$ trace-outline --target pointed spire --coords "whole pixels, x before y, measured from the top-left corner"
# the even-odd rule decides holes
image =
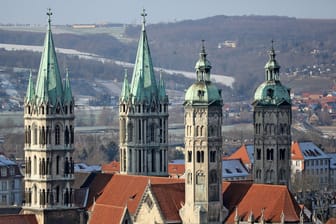
[[[160,100],[164,100],[167,96],[166,93],[166,89],[164,81],[162,77],[162,68],[160,71],[160,79],[159,88],[159,92]]]
[[[265,218],[264,213],[265,209],[263,207],[261,211],[260,224],[264,224],[265,222]]]
[[[28,84],[26,95],[26,100],[25,98],[26,103],[32,103],[35,97],[35,93],[34,86],[32,79],[32,71],[30,68],[30,72]]]
[[[47,98],[50,102],[49,103],[53,106],[62,101],[63,95],[63,91],[62,82],[59,70],[53,39],[51,29],[51,17],[52,13],[50,8],[47,13],[48,17],[48,29],[45,37],[44,46],[44,50],[43,50],[38,73],[36,85],[36,96],[38,104],[42,103],[46,103]]]
[[[285,215],[283,210],[280,216],[280,223],[283,224],[285,223]]]
[[[64,103],[68,104],[72,103],[73,99],[72,91],[69,78],[69,71],[67,67],[66,72],[66,76],[64,86]]]
[[[154,99],[157,99],[158,93],[157,88],[152,61],[145,26],[145,18],[147,14],[144,9],[142,14],[143,18],[143,22],[141,35],[139,40],[135,65],[133,72],[132,80],[131,85],[131,89],[130,91],[133,96],[139,100],[142,101],[146,99],[150,102]],[[141,82],[141,75],[142,77],[142,85]],[[138,95],[141,91],[141,96]]]
[[[237,224],[239,223],[239,216],[238,211],[238,207],[236,207],[235,210],[234,223]]]
[[[254,223],[254,217],[252,209],[249,214],[248,218],[247,222],[248,220],[248,223]]]
[[[197,78],[197,81],[210,81],[210,79],[211,63],[207,60],[206,56],[207,56],[205,49],[204,42],[206,41],[202,40],[202,45],[200,55],[200,57],[195,66]]]
[[[130,92],[129,87],[128,78],[127,69],[125,69],[125,73],[124,80],[121,93],[120,100],[125,101],[127,101],[129,97],[129,90]]]

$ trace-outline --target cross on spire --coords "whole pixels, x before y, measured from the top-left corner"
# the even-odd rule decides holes
[[[48,21],[50,24],[51,20],[51,14],[52,16],[51,8],[48,8],[47,11],[47,13],[46,13],[48,17]]]
[[[143,13],[142,11],[141,15],[143,18],[143,29],[144,29],[146,21],[146,18],[145,18],[147,15],[146,11],[143,7]]]

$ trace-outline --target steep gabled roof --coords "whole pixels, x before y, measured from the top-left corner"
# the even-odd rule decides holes
[[[286,186],[280,185],[251,184],[249,188],[245,188],[246,194],[243,196],[241,191],[237,189],[235,193],[233,188],[230,195],[237,193],[242,199],[238,202],[238,196],[233,197],[234,201],[231,202],[225,195],[227,195],[225,191],[223,196],[224,202],[230,205],[236,204],[238,215],[241,220],[247,221],[250,213],[252,211],[255,220],[259,220],[263,212],[264,219],[266,222],[279,223],[281,222],[281,216],[283,212],[284,218],[286,223],[294,222],[298,223],[300,220],[300,215],[301,209],[291,194]],[[230,214],[225,223],[234,223],[234,219],[236,214],[232,210],[232,205],[230,213]],[[247,187],[249,185],[244,185]]]
[[[50,17],[52,14],[50,11],[46,14],[49,16],[48,23],[48,27],[45,38],[44,45],[44,50],[43,50],[38,73],[36,85],[36,89],[35,91],[38,104],[43,103],[49,102],[52,106],[56,106],[57,102],[62,102],[63,98],[63,91],[62,82],[59,69],[54,43],[52,35],[51,26],[51,21]]]
[[[182,206],[185,200],[185,184],[184,182],[182,183],[175,183],[155,184],[151,184],[150,188],[159,205],[162,214],[166,222],[178,221],[182,221],[179,215],[179,210]]]
[[[141,176],[123,175],[119,174],[115,174],[105,187],[100,197],[96,200],[95,204],[92,208],[93,215],[96,212],[102,213],[101,209],[104,205],[104,211],[108,212],[107,207],[116,207],[123,208],[127,206],[129,212],[132,216],[138,207],[141,199],[143,195],[145,189],[149,181],[153,184],[172,183],[184,183],[184,180],[179,179],[159,177]],[[99,223],[107,223],[110,221],[108,219],[103,222]],[[101,205],[103,206],[96,206]]]

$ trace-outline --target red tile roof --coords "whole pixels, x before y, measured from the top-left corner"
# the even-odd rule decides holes
[[[168,166],[168,172],[169,176],[173,177],[177,176],[179,177],[183,175],[184,175],[185,171],[185,165],[183,164],[177,164],[169,163]]]
[[[115,174],[104,189],[102,195],[96,200],[90,221],[91,224],[106,223],[111,222],[111,215],[120,219],[124,215],[126,205],[130,214],[134,215],[142,198],[147,185],[150,179],[150,188],[157,201],[163,215],[167,221],[180,221],[179,210],[184,202],[184,180],[171,178],[125,175]],[[236,206],[241,220],[247,220],[248,214],[252,211],[254,215],[255,219],[259,219],[264,208],[264,213],[265,221],[270,222],[280,222],[281,213],[284,213],[286,222],[298,222],[301,209],[288,190],[287,186],[277,185],[254,184],[248,180],[244,182],[223,182],[222,186],[223,196],[223,204],[229,211],[229,215],[225,223],[234,223],[235,211]]]
[[[179,209],[183,206],[180,206],[184,203],[185,199],[185,184],[183,183],[168,183],[164,184],[155,184],[151,185],[151,189],[158,203],[162,213],[165,219],[165,221],[169,222],[174,221],[181,221],[181,219],[179,215]]]
[[[139,204],[141,198],[147,185],[149,180],[152,184],[169,183],[180,183],[185,181],[181,179],[158,177],[138,176],[115,174],[105,187],[100,197],[96,200],[96,204],[92,207],[93,213],[97,212],[102,213],[101,209],[97,204],[115,207],[124,208],[127,204],[127,208],[132,216],[134,214]],[[106,223],[109,221],[107,218],[106,222],[97,222],[94,220],[90,221],[91,224],[97,223]],[[107,211],[106,207],[103,211]]]
[[[251,160],[250,159],[247,151],[246,146],[244,143],[242,146],[226,159],[241,159],[241,161],[245,164],[251,164]]]
[[[109,205],[95,204],[93,210],[94,208],[94,211],[91,216],[89,222],[91,224],[96,223],[94,224],[114,223],[120,223],[122,217],[125,211],[125,207],[121,207],[113,206]]]
[[[38,224],[36,217],[34,214],[17,214],[13,215],[0,215],[0,224]]]
[[[300,147],[299,142],[294,142],[291,146],[291,159],[294,160],[303,160],[304,158],[304,157],[301,151]]]
[[[255,219],[259,221],[263,209],[264,211],[264,217],[266,222],[273,222],[280,223],[282,211],[285,216],[285,222],[299,222],[300,218],[300,214],[301,210],[298,204],[290,193],[287,187],[283,185],[273,185],[255,184],[251,184],[249,189],[244,189],[247,190],[245,195],[242,194],[238,188],[236,193],[233,188],[231,191],[231,194],[239,194],[239,197],[233,197],[234,201],[229,201],[230,197],[226,198],[227,195],[225,191],[223,195],[224,200],[224,204],[228,204],[231,209],[229,211],[230,214],[225,223],[234,223],[235,212],[232,208],[233,204],[238,210],[238,214],[241,220],[247,221],[249,213],[252,211]],[[238,198],[241,197],[241,199],[237,204]],[[227,186],[226,189],[230,189],[230,186]],[[245,187],[249,187],[246,184]]]
[[[105,173],[119,173],[120,171],[120,162],[114,161],[111,162],[107,164],[103,164],[102,167],[102,172]]]

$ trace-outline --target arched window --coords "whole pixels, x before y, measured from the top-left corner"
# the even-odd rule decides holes
[[[56,173],[58,176],[59,172],[59,164],[60,160],[59,162],[59,156],[57,156],[56,159]]]
[[[36,176],[37,172],[37,159],[35,155],[34,157],[34,173]]]
[[[196,160],[198,164],[199,163],[201,162],[201,152],[199,151],[198,150],[196,156],[197,156]]]
[[[46,135],[45,128],[46,127],[42,126],[41,133],[41,144],[44,145],[46,144]]]
[[[74,144],[74,128],[71,124],[70,126],[70,143],[73,144]]]
[[[28,129],[27,143],[30,145],[31,143],[31,127],[29,124]]]
[[[37,145],[37,136],[38,130],[37,132],[37,128],[35,125],[33,133],[33,141],[34,145]]]
[[[257,151],[256,159],[259,160],[261,159],[261,149],[258,148]]]
[[[280,149],[280,153],[279,158],[281,160],[285,160],[286,157],[285,156],[286,149]]]
[[[57,125],[55,127],[55,144],[58,145],[60,144],[60,127],[61,126]]]
[[[151,124],[150,127],[150,142],[155,142],[155,124]]]
[[[210,162],[216,162],[216,151],[210,151]]]
[[[271,160],[270,161],[274,159],[273,154],[273,149],[267,149],[266,153],[267,151],[266,155],[267,154],[266,156],[267,160]]]
[[[127,127],[127,140],[128,142],[132,142],[133,140],[133,127],[132,123],[129,123]]]
[[[64,133],[64,140],[66,145],[69,145],[70,141],[69,140],[70,136],[69,135],[69,130],[67,125]]]
[[[200,136],[204,136],[204,127],[202,125],[200,128]]]

